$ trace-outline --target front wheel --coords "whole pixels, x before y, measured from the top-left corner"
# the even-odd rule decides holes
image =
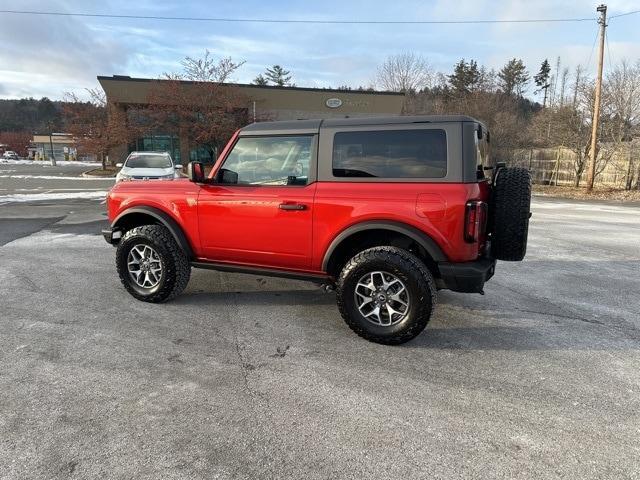
[[[422,261],[410,252],[396,247],[384,246],[367,249],[354,256],[344,267],[338,280],[337,289],[337,300],[340,311],[347,325],[358,335],[372,342],[390,345],[402,344],[412,339],[422,332],[429,321],[436,301],[436,289],[433,277]]]
[[[116,255],[116,264],[120,279],[126,290],[133,296],[139,300],[156,303],[163,302],[176,296],[183,291],[189,281],[191,267],[188,259],[171,234],[164,226],[156,225],[144,225],[132,229],[127,232],[118,244]]]

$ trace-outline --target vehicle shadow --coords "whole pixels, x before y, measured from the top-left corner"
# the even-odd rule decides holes
[[[201,290],[183,293],[171,302],[178,305],[203,306],[210,306],[239,304],[254,306],[258,305],[271,306],[280,306],[287,305],[291,306],[310,305],[335,305],[335,295],[324,293],[319,287],[317,290],[275,290],[253,291],[240,291],[233,290],[225,291]]]
[[[615,313],[610,310],[605,314],[582,302],[582,296],[576,296],[573,285],[604,292],[600,300],[606,306],[613,299],[633,294],[616,292],[621,286],[614,281],[603,284],[601,275],[605,268],[601,262],[556,262],[535,260],[523,263],[517,277],[500,272],[488,286],[486,296],[462,294],[441,290],[436,313],[424,332],[403,347],[415,348],[468,351],[490,350],[509,351],[634,351],[640,349],[640,328],[624,309],[617,308]],[[314,337],[323,328],[331,329],[342,323],[335,302],[335,295],[304,282],[281,279],[265,279],[255,276],[221,273],[219,277],[198,276],[195,282],[180,296],[171,302],[177,305],[211,307],[219,306],[260,306],[277,321],[278,309],[284,307],[301,307],[305,314],[299,319],[302,328],[310,327],[309,334]],[[612,279],[614,268],[617,272],[631,270],[638,265],[638,261],[616,262],[606,264]],[[624,282],[633,286],[638,281],[626,276]],[[336,324],[325,324],[327,318],[336,318]],[[345,327],[344,333],[352,335]],[[633,304],[634,298],[626,298]]]

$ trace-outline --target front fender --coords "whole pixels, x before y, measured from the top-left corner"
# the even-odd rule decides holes
[[[120,213],[114,220],[111,225],[111,232],[130,227],[132,223],[137,223],[137,219],[142,215],[152,217],[158,223],[166,227],[176,241],[179,246],[185,253],[189,259],[195,259],[194,250],[182,228],[176,220],[168,214],[160,209],[148,206],[138,206],[128,208]]]

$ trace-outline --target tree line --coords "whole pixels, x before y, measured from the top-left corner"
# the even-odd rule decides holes
[[[580,65],[569,71],[558,57],[553,64],[547,59],[542,60],[533,74],[521,59],[511,58],[498,70],[481,65],[476,59],[459,59],[447,73],[436,71],[423,56],[409,52],[389,57],[381,63],[369,85],[356,89],[404,92],[406,96],[404,114],[466,114],[482,120],[492,132],[492,153],[499,161],[511,162],[516,151],[527,148],[565,147],[573,152],[574,179],[577,186],[587,165],[591,140],[591,116],[594,100],[594,82]],[[206,51],[201,58],[185,57],[178,72],[164,74],[161,82],[155,82],[148,99],[148,105],[124,110],[108,103],[101,89],[88,90],[89,100],[81,101],[76,95],[66,95],[64,102],[53,102],[47,99],[35,100],[0,101],[0,130],[67,131],[76,137],[85,151],[104,158],[111,147],[132,141],[151,132],[158,131],[188,139],[189,145],[204,147],[213,158],[234,130],[254,119],[247,112],[248,102],[233,85],[232,76],[246,63],[229,57],[218,59]],[[634,139],[640,139],[640,62],[622,61],[610,68],[605,77],[602,99],[602,114],[598,146],[596,175],[603,171],[614,156],[626,149],[631,152]],[[294,86],[292,72],[275,64],[253,80],[256,85]],[[637,154],[629,153],[626,174],[627,188],[640,185],[640,161]],[[190,90],[182,87],[182,80],[194,81]],[[530,93],[542,96],[542,102],[531,100]],[[343,85],[338,89],[351,90],[351,86]]]
[[[64,128],[64,122],[62,108],[63,102],[53,101],[45,97],[38,100],[33,98],[15,99],[0,99],[0,144],[7,145],[6,149],[15,151],[21,155],[25,155],[27,147],[34,133],[48,133],[52,131],[57,132]]]
[[[574,185],[579,186],[582,174],[586,169],[590,152],[594,98],[594,81],[580,64],[570,71],[558,57],[553,68],[548,59],[543,59],[535,74],[531,74],[521,59],[513,58],[497,71],[478,64],[476,60],[459,59],[449,74],[436,72],[422,56],[410,52],[387,58],[378,69],[374,84],[383,89],[403,92],[407,95],[406,114],[466,114],[482,120],[492,132],[492,153],[498,160],[511,162],[517,149],[563,147],[573,152]],[[640,188],[640,150],[635,145],[640,142],[640,59],[634,63],[623,60],[609,68],[603,82],[602,107],[596,155],[596,176],[602,173],[612,159],[622,154],[627,155],[627,165],[624,173],[627,188]],[[525,96],[530,91],[543,96],[541,104]]]

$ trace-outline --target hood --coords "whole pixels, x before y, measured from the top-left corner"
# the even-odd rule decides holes
[[[131,176],[152,177],[156,177],[169,175],[174,174],[175,170],[173,167],[163,168],[130,168],[125,166],[121,169],[120,173],[125,174]]]

